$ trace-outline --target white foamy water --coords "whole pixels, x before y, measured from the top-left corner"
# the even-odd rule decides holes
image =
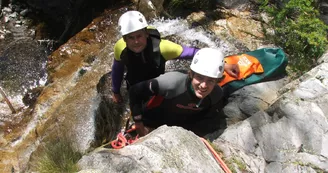
[[[16,113],[13,113],[6,101],[5,98],[2,97],[2,95],[0,95],[0,125],[5,122],[12,122],[14,119],[19,118],[20,114],[19,115],[19,110],[23,110],[25,107],[25,106],[22,101],[22,96],[20,95],[12,97],[11,96],[7,96],[7,98],[10,102],[12,106],[16,111]]]
[[[24,92],[14,93],[9,93],[4,89],[2,89],[6,96],[8,100],[16,112],[17,113],[13,113],[13,112],[6,101],[6,100],[1,94],[0,97],[0,126],[4,123],[9,123],[7,122],[13,123],[21,120],[22,119],[18,117],[22,115],[20,115],[26,107],[23,102],[22,99],[24,97],[24,93],[25,93],[29,90],[37,87],[44,86],[47,80],[47,75],[44,75],[41,79],[33,81],[31,81],[29,86],[22,86],[21,89]]]
[[[167,19],[159,18],[161,19],[156,19],[150,22],[150,26],[156,27],[161,34],[162,38],[163,37],[174,35],[178,36],[182,38],[187,42],[189,43],[196,42],[194,41],[204,43],[208,47],[221,49],[224,53],[231,52],[232,47],[228,45],[231,44],[222,40],[218,37],[206,31],[201,27],[197,27],[191,28],[186,19],[179,19],[181,18],[173,19]]]

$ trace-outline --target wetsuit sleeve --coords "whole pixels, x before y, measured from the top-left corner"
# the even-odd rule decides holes
[[[120,93],[120,90],[123,78],[124,72],[124,65],[121,61],[117,61],[115,58],[113,63],[112,70],[112,92],[116,94]]]
[[[124,41],[122,37],[121,39],[117,41],[114,47],[114,58],[112,68],[112,92],[116,93],[116,94],[120,93],[120,90],[123,78],[124,72],[124,65],[120,58],[122,52],[125,48],[126,47],[126,43]]]
[[[155,79],[150,79],[152,80],[143,81],[131,86],[131,87],[129,90],[129,95],[130,107],[132,114],[133,117],[142,114],[142,103],[146,101],[147,100],[142,100],[145,98],[149,98],[150,96],[157,95],[159,90],[159,85],[157,80]]]
[[[120,61],[121,61],[121,55],[123,51],[126,47],[126,44],[123,38],[120,39],[115,43],[114,48],[114,56],[115,60]]]
[[[160,43],[160,48],[162,56],[167,60],[178,59],[192,59],[193,57],[199,49],[191,47],[183,46],[180,45],[170,41],[162,39]]]

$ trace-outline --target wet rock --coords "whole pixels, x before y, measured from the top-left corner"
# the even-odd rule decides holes
[[[22,100],[23,100],[23,102],[26,106],[30,106],[34,105],[38,97],[41,93],[43,89],[43,87],[36,87],[38,88],[29,89],[25,94]]]
[[[144,15],[147,19],[151,19],[156,17],[160,17],[160,15],[163,10],[163,4],[164,0],[134,0],[134,2],[137,6],[137,10],[144,14]]]
[[[45,64],[47,60],[46,50],[36,42],[29,38],[23,38],[13,42],[6,46],[6,48],[0,56],[0,83],[7,91],[11,93],[22,94],[25,90],[40,84],[40,79],[46,78]]]
[[[122,3],[112,0],[106,1],[102,0],[98,0],[94,1],[90,0],[73,0],[69,1],[65,0],[50,0],[46,1],[42,0],[27,0],[26,2],[30,8],[34,10],[39,12],[38,16],[54,30],[50,31],[58,38],[58,46],[67,41],[71,37],[80,31],[90,23],[92,19],[101,13],[107,7],[114,6],[115,4]]]
[[[233,9],[244,10],[248,8],[251,4],[250,0],[216,0],[217,4],[225,8],[229,9]]]
[[[122,95],[125,104],[121,104],[117,104],[112,101],[111,82],[111,72],[105,74],[101,77],[97,86],[97,90],[98,94],[101,98],[101,100],[95,116],[96,121],[95,140],[95,146],[100,146],[102,143],[112,141],[116,135],[120,131],[121,125],[125,123],[122,122],[125,110],[125,105],[127,102],[128,99],[126,90],[122,88]]]
[[[326,25],[328,25],[328,4],[327,2],[323,2],[323,0],[319,5],[320,14],[320,18],[323,20]]]

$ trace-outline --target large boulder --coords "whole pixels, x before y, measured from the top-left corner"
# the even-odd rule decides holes
[[[104,148],[99,148],[88,154],[82,157],[78,164],[81,169],[80,173],[87,172],[109,172],[113,173],[126,172],[131,172],[141,173],[148,172],[179,173],[202,172],[206,172],[210,173],[215,172],[223,172],[220,166],[213,157],[211,153],[199,137],[194,134],[179,127],[170,127],[163,125],[145,137],[141,138],[134,144],[119,150]]]

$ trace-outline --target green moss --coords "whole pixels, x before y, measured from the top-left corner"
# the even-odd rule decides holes
[[[248,172],[247,169],[247,165],[240,159],[236,157],[234,157],[230,158],[231,159],[225,161],[228,167],[231,171],[232,173],[243,172]],[[238,171],[236,169],[237,167]]]
[[[37,158],[33,161],[34,169],[41,173],[48,173],[61,172],[70,173],[77,172],[78,168],[76,164],[78,161],[82,156],[82,154],[74,150],[71,144],[72,143],[65,139],[62,139],[46,143],[42,148],[40,153],[39,153]]]
[[[200,10],[198,9],[206,10],[211,9],[213,6],[213,4],[211,0],[169,0],[168,3],[167,8],[169,12],[173,12],[177,10],[178,9],[184,8],[192,10]]]
[[[300,165],[301,166],[310,167],[316,171],[318,173],[324,173],[324,170],[320,169],[319,167],[313,164],[309,163],[297,162],[293,162],[293,164]]]
[[[221,156],[223,155],[223,151],[212,143],[208,138],[207,141],[216,152],[218,154]]]

